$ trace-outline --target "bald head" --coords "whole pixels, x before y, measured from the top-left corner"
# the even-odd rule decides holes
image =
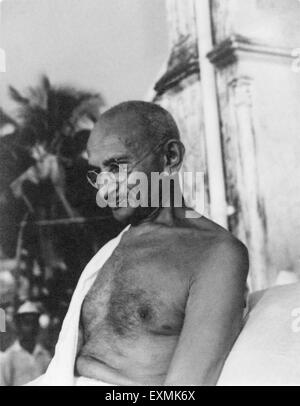
[[[128,167],[131,181],[127,184],[126,195],[127,200],[127,192],[139,184],[139,179],[133,176],[143,173],[147,178],[145,197],[151,197],[151,191],[147,190],[152,187],[152,173],[175,173],[180,169],[184,154],[184,147],[180,140],[178,128],[172,116],[164,109],[156,104],[139,101],[130,101],[115,106],[101,115],[99,120],[92,132],[87,147],[90,165],[100,170],[103,180],[105,172],[116,175],[117,180],[110,191],[106,188],[99,188],[97,195],[100,202],[108,197],[112,190],[120,193],[119,183],[124,177],[124,172],[120,173],[120,168]],[[118,207],[112,211],[114,216],[118,221],[124,221],[135,216],[139,218],[148,212],[150,207],[137,207],[129,204],[128,207]],[[97,186],[97,181],[100,175],[93,184]]]
[[[127,148],[138,152],[146,146],[154,146],[163,141],[174,140],[180,140],[179,131],[175,121],[169,112],[154,103],[139,101],[129,101],[117,105],[102,114],[96,126],[95,130],[98,136],[105,137],[112,135],[118,135],[119,139],[123,141]]]

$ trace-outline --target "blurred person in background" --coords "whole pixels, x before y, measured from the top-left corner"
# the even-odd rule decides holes
[[[37,343],[38,334],[40,329],[39,322],[40,313],[37,305],[27,300],[18,310],[15,317],[15,321],[17,332],[17,339],[12,346],[7,349],[0,359],[0,386],[16,386],[23,385],[40,376],[46,371],[50,361],[50,355],[47,350],[43,348],[41,344]]]

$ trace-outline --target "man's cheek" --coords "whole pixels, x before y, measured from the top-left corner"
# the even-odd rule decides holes
[[[96,203],[100,208],[111,207],[116,207],[116,197],[117,195],[116,186],[111,184],[109,186],[109,184],[100,187],[96,195]]]

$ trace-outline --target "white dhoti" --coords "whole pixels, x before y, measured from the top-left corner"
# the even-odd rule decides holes
[[[95,280],[102,267],[111,255],[119,243],[123,234],[128,230],[130,226],[128,226],[115,238],[102,247],[85,268],[79,280],[76,288],[73,294],[68,311],[64,320],[55,350],[55,354],[45,374],[28,385],[33,386],[99,386],[114,385],[111,383],[106,383],[87,378],[74,376],[74,369],[77,352],[77,347],[79,327],[79,323],[82,304],[85,297]]]

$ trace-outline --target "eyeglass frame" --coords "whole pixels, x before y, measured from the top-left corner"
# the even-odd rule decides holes
[[[130,173],[131,173],[134,168],[140,163],[144,160],[151,154],[157,152],[161,147],[165,145],[166,141],[168,141],[169,140],[165,139],[159,143],[154,149],[152,149],[145,154],[142,158],[135,162],[132,167]],[[96,176],[96,180],[97,182],[97,178],[102,172],[104,172],[99,169],[99,173],[95,170],[91,170],[87,171],[86,177],[89,184],[94,188],[98,190],[99,188],[96,183],[91,180],[89,176],[91,174],[95,174]]]

